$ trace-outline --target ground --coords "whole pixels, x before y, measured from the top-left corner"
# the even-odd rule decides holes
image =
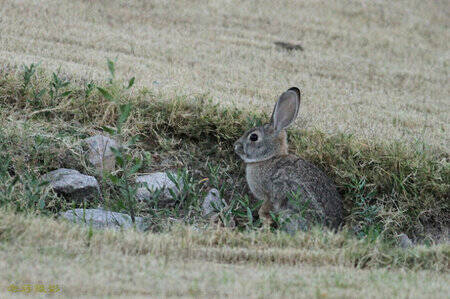
[[[64,297],[192,297],[417,298],[446,298],[449,291],[450,249],[449,243],[450,195],[448,74],[449,6],[446,1],[319,2],[315,1],[252,2],[232,1],[62,1],[0,0],[0,269],[0,297],[34,295],[51,292]],[[318,165],[336,184],[344,200],[345,221],[343,230],[337,233],[318,227],[295,235],[263,230],[257,214],[258,205],[246,186],[242,162],[233,154],[232,144],[246,129],[267,120],[277,97],[290,86],[298,86],[303,92],[299,120],[289,132],[290,151]],[[124,143],[139,137],[123,154],[131,160],[117,167],[115,174],[120,182],[132,181],[136,174],[129,171],[141,160],[137,173],[180,169],[186,187],[169,208],[156,202],[130,207],[124,201],[120,186],[104,174],[96,173],[83,156],[81,141],[91,135],[112,133],[113,137]],[[40,179],[44,173],[64,166],[98,178],[105,201],[88,203],[86,208],[100,206],[121,212],[133,212],[150,220],[150,231],[100,231],[58,220],[56,214],[76,205],[56,196]],[[200,217],[203,196],[213,187],[219,189],[228,205],[214,224]],[[399,248],[396,236],[405,232],[416,245],[412,248]],[[302,46],[289,51],[274,44],[280,41]]]
[[[0,272],[0,280],[2,299],[13,294],[6,289],[12,286],[23,287],[31,283],[35,295],[36,285],[44,285],[47,293],[50,287],[57,288],[57,295],[76,298],[83,296],[118,297],[226,297],[273,298],[277,297],[318,298],[446,298],[450,289],[448,284],[449,274],[433,270],[414,270],[379,268],[367,269],[356,269],[345,261],[344,254],[350,248],[340,248],[331,252],[321,248],[319,236],[298,235],[298,240],[303,243],[303,248],[295,248],[286,237],[267,234],[240,235],[232,232],[210,231],[203,234],[186,228],[180,228],[171,234],[144,234],[130,231],[120,232],[99,232],[89,233],[89,229],[34,216],[28,217],[2,211],[0,223],[0,234],[2,242],[0,253],[1,267],[7,271]],[[329,247],[339,246],[339,240],[330,235]],[[291,261],[287,256],[295,251],[298,256]],[[267,258],[270,252],[281,258]],[[279,244],[267,248],[271,242]],[[227,240],[220,240],[222,236],[227,236]],[[421,256],[421,250],[413,253]],[[16,292],[25,297],[30,295]],[[305,261],[293,264],[301,259]]]

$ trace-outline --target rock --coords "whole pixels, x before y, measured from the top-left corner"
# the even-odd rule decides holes
[[[99,172],[108,171],[113,171],[115,167],[115,158],[114,154],[111,149],[111,147],[117,148],[118,146],[116,141],[108,137],[101,135],[96,135],[82,141],[87,145],[88,149],[87,152],[88,160]]]
[[[161,191],[159,199],[167,200],[173,198],[169,190],[171,190],[177,195],[179,195],[183,186],[182,180],[178,179],[180,189],[178,189],[174,182],[170,179],[166,173],[162,172],[158,172],[150,174],[136,177],[136,183],[140,183],[144,185],[143,187],[139,187],[136,195],[139,201],[146,201],[151,199],[153,193],[157,191]],[[176,178],[176,174],[172,174]]]
[[[69,210],[61,214],[61,217],[65,218],[71,222],[78,223],[82,223],[86,224],[98,229],[107,228],[120,229],[118,228],[128,229],[134,227],[130,215],[121,213],[108,211],[100,209],[72,209],[74,210]],[[144,229],[144,221],[142,217],[135,217],[135,223],[137,229],[143,231]]]
[[[406,234],[402,233],[398,235],[398,242],[400,247],[404,249],[406,249],[414,246],[412,242]]]
[[[212,215],[212,214],[218,210],[219,210],[224,207],[224,205],[223,201],[220,197],[219,191],[216,189],[211,189],[206,196],[202,204],[202,213],[203,217],[207,217]]]
[[[67,198],[71,200],[79,201],[96,199],[101,197],[98,181],[94,177],[82,174],[76,170],[70,169],[66,169],[62,168],[57,170],[50,172],[44,175],[42,179],[49,182],[50,187],[57,193],[62,195]]]

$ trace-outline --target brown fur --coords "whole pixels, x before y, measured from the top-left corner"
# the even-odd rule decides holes
[[[288,147],[286,133],[284,129],[295,120],[300,102],[300,93],[298,89],[293,88],[282,94],[276,105],[273,113],[271,123],[247,131],[235,144],[235,150],[246,163],[246,179],[252,193],[255,197],[263,202],[259,212],[260,217],[266,225],[271,223],[270,213],[287,209],[296,212],[301,212],[298,203],[289,202],[288,198],[293,192],[302,204],[307,204],[324,223],[333,227],[338,227],[342,221],[342,200],[333,183],[321,170],[314,165],[294,155],[288,155]],[[249,139],[252,134],[257,134],[257,140]]]

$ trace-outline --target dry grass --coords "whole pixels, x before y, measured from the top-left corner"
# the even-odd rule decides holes
[[[445,1],[305,2],[286,1],[280,2],[204,1],[0,1],[0,205],[14,208],[16,213],[0,208],[0,269],[1,298],[10,284],[58,284],[64,297],[96,296],[151,297],[292,297],[399,298],[420,297],[445,298],[449,292],[449,191],[450,187],[448,77],[449,6]],[[235,230],[200,229],[206,222],[198,216],[202,198],[208,188],[225,186],[223,191],[229,201],[248,199],[241,162],[232,154],[231,144],[245,129],[267,117],[257,111],[270,112],[277,94],[295,84],[304,91],[299,129],[290,131],[291,150],[320,166],[335,180],[345,200],[346,230],[336,234],[319,229],[293,236],[259,231],[257,219],[250,224],[245,204],[232,212],[238,226]],[[44,188],[38,188],[40,174],[59,167],[70,167],[94,175],[81,154],[80,140],[101,131],[101,126],[116,124],[118,105],[107,100],[96,90],[88,94],[85,83],[93,79],[124,103],[133,103],[133,112],[124,127],[123,139],[139,134],[142,140],[129,150],[134,157],[146,157],[142,172],[187,167],[194,177],[184,214],[170,209],[141,207],[137,212],[152,219],[161,233],[94,231],[34,214],[38,211],[50,215],[68,206]],[[72,82],[61,91],[71,91],[70,95],[53,98],[48,92],[51,87],[49,73],[61,67],[61,77]],[[423,244],[404,251],[395,246],[394,236],[401,231]],[[20,65],[41,62],[41,67],[25,89]],[[117,80],[107,84],[106,58],[116,58]],[[274,45],[278,41],[300,44],[304,50],[286,51]],[[138,88],[123,91],[121,79],[136,76]],[[168,218],[188,222],[196,227],[161,225]],[[121,200],[110,195],[115,187],[102,182],[106,200]],[[257,218],[257,205],[246,203]],[[46,207],[37,209],[37,201],[43,199]],[[46,91],[38,97],[33,94],[45,87]],[[210,166],[219,167],[213,176]],[[224,105],[215,107],[208,100]]]
[[[371,2],[349,1],[282,1],[247,2],[237,1],[108,1],[14,1],[2,0],[0,7],[0,64],[18,65],[41,61],[44,68],[53,70],[60,66],[62,70],[77,77],[103,79],[106,73],[105,58],[118,58],[118,73],[128,78],[135,75],[142,86],[149,86],[168,96],[182,94],[209,94],[220,103],[235,103],[246,108],[250,104],[269,112],[274,100],[281,92],[292,85],[300,86],[304,93],[300,125],[330,133],[345,132],[368,138],[387,140],[398,139],[414,144],[423,142],[449,152],[449,90],[448,73],[449,7],[447,1],[383,1]],[[273,43],[278,41],[300,43],[305,51],[281,51]]]
[[[0,210],[0,255],[5,271],[0,274],[0,283],[5,289],[12,283],[19,286],[27,284],[59,284],[63,296],[76,297],[80,296],[204,296],[291,297],[300,294],[304,297],[446,297],[450,253],[448,243],[437,245],[420,245],[410,250],[403,250],[377,236],[360,238],[347,231],[335,234],[319,229],[293,236],[257,231],[257,225],[244,230],[207,230],[168,226],[161,234],[128,232],[98,232],[34,215],[35,203],[29,199],[43,196],[47,207],[41,213],[50,213],[56,209],[51,205],[55,198],[34,188],[30,177],[61,166],[77,168],[86,173],[93,171],[84,164],[79,145],[81,140],[94,133],[102,125],[114,125],[118,107],[94,91],[87,97],[82,86],[71,84],[66,87],[73,93],[53,101],[48,93],[33,101],[31,92],[49,86],[49,78],[38,73],[23,93],[22,73],[0,74],[0,156],[3,161],[11,159],[12,163],[0,165],[0,175],[6,182],[0,181],[2,204],[24,212],[17,214]],[[449,170],[446,155],[438,152],[417,152],[396,144],[363,143],[345,135],[328,136],[318,132],[292,130],[290,136],[294,150],[325,168],[339,183],[349,204],[347,226],[359,219],[365,226],[370,218],[394,234],[399,228],[420,234],[420,226],[430,222],[436,227],[447,224],[448,204],[445,200],[448,189]],[[149,89],[121,91],[121,82],[112,83],[98,82],[124,102],[131,102],[134,108],[131,117],[124,127],[126,139],[137,133],[143,138],[132,151],[139,155],[145,151],[159,155],[159,162],[152,161],[143,167],[147,170],[187,166],[201,178],[211,174],[205,167],[205,159],[222,165],[218,177],[219,182],[232,177],[238,192],[244,192],[241,164],[232,154],[231,145],[244,128],[262,119],[263,115],[245,113],[236,109],[224,109],[208,103],[208,97],[178,97],[162,100]],[[195,194],[189,221],[201,226],[206,224],[194,216],[202,196]],[[369,184],[361,189],[349,186],[353,178],[366,178]],[[371,207],[380,207],[383,212],[358,218],[357,214]],[[354,209],[355,202],[367,196],[367,204],[362,210]],[[8,197],[9,181],[20,180]],[[375,190],[372,186],[379,186],[375,199],[369,196]],[[139,214],[147,215],[147,210],[138,210]],[[163,223],[164,217],[152,219]],[[215,149],[205,156],[205,150]],[[247,220],[239,219],[240,225]]]
[[[145,234],[133,232],[97,231],[40,217],[13,214],[2,209],[0,213],[0,265],[5,270],[0,273],[0,285],[3,291],[9,284],[57,284],[61,289],[60,294],[66,297],[92,296],[175,297],[222,297],[226,296],[263,298],[286,297],[323,298],[328,297],[363,298],[395,298],[422,297],[445,298],[449,291],[448,272],[397,270],[379,269],[375,267],[366,270],[355,268],[348,262],[349,244],[353,242],[342,235],[312,233],[299,235],[295,238],[263,232],[238,233],[230,231],[198,231],[183,227],[174,228],[174,232],[161,234]],[[398,255],[420,256],[427,250],[439,251],[442,259],[435,264],[444,270],[449,268],[449,245],[440,245],[429,249],[421,248],[403,252]],[[297,252],[297,263],[291,263],[289,253]],[[271,254],[283,255],[285,259],[270,259]],[[384,249],[372,249],[372,254]],[[260,259],[251,259],[258,255]],[[235,258],[231,258],[233,251]]]

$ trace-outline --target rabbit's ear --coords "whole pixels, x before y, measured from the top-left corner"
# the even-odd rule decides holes
[[[300,103],[300,90],[296,87],[292,87],[282,94],[275,105],[273,113],[271,119],[271,124],[277,132],[281,131],[281,130],[286,128],[292,124],[296,118],[298,114]]]

